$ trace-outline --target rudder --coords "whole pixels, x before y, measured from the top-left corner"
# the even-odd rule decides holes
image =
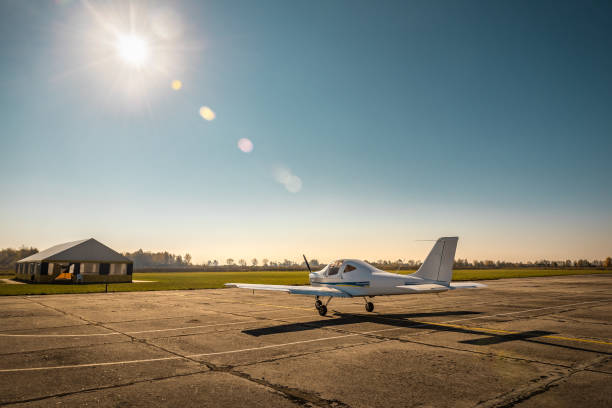
[[[448,284],[452,280],[453,263],[458,240],[458,237],[443,237],[438,239],[424,262],[414,275],[421,278],[434,281],[441,282]]]

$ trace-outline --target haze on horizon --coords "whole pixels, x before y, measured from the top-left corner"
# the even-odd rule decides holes
[[[521,261],[541,259],[602,259],[612,254],[612,114],[612,3],[604,1],[464,1],[311,2],[193,1],[172,2],[70,1],[27,2],[6,0],[0,3],[0,191],[0,247],[34,246],[43,249],[58,243],[92,237],[120,251],[150,250],[192,254],[194,264],[211,259],[299,259],[302,253],[325,262],[337,258],[422,260],[433,244],[417,240],[459,235],[458,258]]]

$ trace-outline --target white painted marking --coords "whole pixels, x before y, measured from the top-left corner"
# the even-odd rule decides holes
[[[82,364],[59,366],[40,367],[36,367],[13,369],[0,369],[0,373],[18,372],[48,370],[55,369],[78,368],[88,367],[107,366],[125,364],[152,362],[182,359],[182,357],[176,356],[157,358],[149,359],[135,360],[115,362],[96,363]]]
[[[185,356],[191,358],[209,356],[238,353],[249,351],[253,351],[265,349],[270,348],[275,348],[306,343],[322,341],[344,338],[369,334],[380,331],[389,330],[388,328],[381,330],[366,332],[355,333],[344,335],[313,339],[298,341],[287,343],[267,345],[258,347],[241,349],[225,351],[221,352],[205,353],[191,355]]]
[[[89,337],[102,336],[121,335],[138,334],[169,331],[185,330],[189,329],[222,326],[226,326],[239,324],[256,322],[262,320],[250,320],[246,321],[206,325],[190,326],[175,328],[159,329],[139,331],[123,332],[98,333],[88,334],[8,334],[0,333],[0,337]]]
[[[147,333],[160,332],[169,331],[184,330],[198,328],[214,327],[221,326],[225,326],[241,324],[262,321],[255,319],[253,320],[249,320],[237,322],[205,325],[191,326],[175,328],[163,329],[150,330],[138,331],[126,332],[126,334],[138,334]]]
[[[0,369],[0,373],[4,373],[45,370],[71,368],[75,368],[116,365],[131,364],[160,361],[172,360],[211,356],[218,355],[231,354],[243,352],[254,351],[271,348],[276,348],[300,344],[331,340],[357,336],[366,335],[388,331],[429,325],[431,324],[422,324],[406,327],[396,327],[365,332],[353,333],[344,335],[305,340],[293,342],[269,345],[257,347],[208,353],[204,353],[189,355],[182,357],[177,356],[161,358],[100,363],[81,364],[62,366],[38,367],[11,369]],[[600,301],[594,301],[584,302],[534,309],[484,316],[481,317],[494,317],[494,316],[549,309],[593,303],[606,302],[602,300]],[[468,318],[438,323],[442,324],[466,320],[471,320],[475,318]]]

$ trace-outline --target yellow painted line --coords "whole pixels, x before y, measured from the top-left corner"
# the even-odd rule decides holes
[[[496,333],[515,334],[520,334],[521,332],[496,329],[485,328],[477,327],[471,327],[459,325],[455,325],[442,323],[426,322],[416,322],[418,323],[430,325],[457,328],[469,330],[488,332]],[[547,338],[570,341],[571,341],[600,344],[608,345],[612,345],[612,342],[605,341],[599,340],[585,339],[569,337],[550,335],[545,335],[537,337],[543,338]]]
[[[212,356],[224,355],[262,350],[317,342],[333,340],[378,333],[388,331],[402,329],[411,327],[394,327],[390,328],[348,334],[312,339],[277,344],[273,344],[256,347],[215,352],[186,355],[187,356],[175,356],[155,358],[139,360],[133,360],[98,363],[90,363],[60,366],[37,367],[5,369],[0,369],[0,373],[9,373],[29,371],[34,371],[92,367],[143,363],[194,358]],[[472,328],[465,326],[453,325],[441,323],[425,322],[418,322],[423,324],[454,327],[458,328],[516,334],[521,332],[482,328]],[[612,343],[600,341],[573,338],[557,336],[541,336],[555,339],[612,345]]]
[[[442,323],[429,322],[419,321],[415,321],[415,322],[427,325],[439,326],[457,328],[470,330],[474,330],[492,332],[496,332],[510,334],[516,334],[521,332],[508,331],[504,330],[502,330],[485,328],[477,327],[472,327]]]
[[[547,336],[543,336],[541,337],[556,339],[572,341],[582,342],[600,344],[608,345],[612,345],[612,342],[603,341],[587,339],[574,338],[558,336],[548,335]]]

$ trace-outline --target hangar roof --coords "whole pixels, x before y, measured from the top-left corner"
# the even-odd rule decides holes
[[[52,247],[25,258],[18,261],[18,263],[27,262],[54,261],[74,261],[97,262],[123,262],[131,262],[131,260],[94,239],[92,238],[82,240],[64,243]]]

